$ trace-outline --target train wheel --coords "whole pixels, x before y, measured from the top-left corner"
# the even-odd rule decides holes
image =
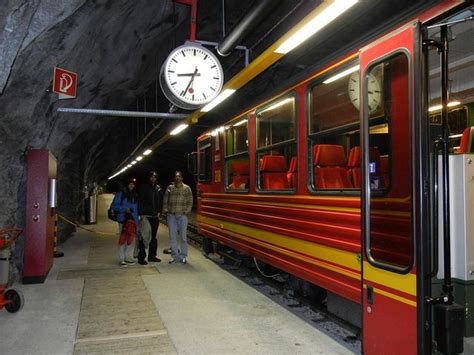
[[[10,300],[13,302],[6,305],[5,304],[5,308],[8,312],[12,313],[15,313],[19,311],[23,307],[24,303],[24,298],[22,293],[13,289],[10,289],[6,291],[4,295],[6,300]]]

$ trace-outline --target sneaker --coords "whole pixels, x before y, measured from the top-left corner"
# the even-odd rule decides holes
[[[155,256],[151,256],[153,257],[148,257],[148,262],[161,262],[161,259],[160,259]]]
[[[178,262],[174,259],[170,259],[169,264],[174,264]]]
[[[125,260],[125,263],[128,265],[135,265],[135,262],[132,260]]]
[[[138,264],[143,265],[148,265],[148,262],[144,260],[138,260]]]
[[[124,261],[121,261],[120,264],[121,267],[126,267],[127,265],[128,264]]]
[[[184,264],[187,264],[187,259],[186,258],[182,258],[181,262]]]

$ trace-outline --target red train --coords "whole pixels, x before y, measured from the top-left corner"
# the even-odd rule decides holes
[[[429,354],[435,351],[456,353],[469,346],[470,336],[474,336],[474,228],[471,224],[474,197],[472,160],[473,140],[470,126],[474,126],[474,27],[472,2],[456,1],[441,1],[368,43],[327,66],[317,68],[303,81],[290,85],[280,93],[228,120],[223,126],[202,135],[198,140],[198,222],[200,235],[241,251],[351,301],[362,313],[363,352],[367,354]]]

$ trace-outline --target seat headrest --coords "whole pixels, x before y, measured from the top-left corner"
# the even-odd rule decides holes
[[[290,165],[288,172],[291,173],[297,172],[296,171],[297,161],[297,157],[295,156],[291,158]]]
[[[247,161],[237,161],[233,163],[232,166],[231,170],[233,174],[244,175],[248,175],[249,173],[249,162]]]
[[[262,157],[262,160],[260,170],[263,172],[285,172],[287,171],[285,157],[280,155],[276,155],[270,156],[271,155],[267,155]]]
[[[314,165],[317,166],[327,167],[330,166],[345,166],[345,156],[343,147],[340,145],[321,144],[323,145],[315,145],[313,149],[314,155]]]
[[[360,167],[361,159],[361,151],[360,146],[356,146],[352,148],[351,148],[348,159],[347,166],[348,168]],[[370,162],[380,163],[380,154],[377,148],[375,147],[370,147],[369,150],[369,158]]]
[[[462,135],[460,147],[457,152],[460,153],[468,153],[473,151],[472,142],[473,141],[474,127],[466,127]]]

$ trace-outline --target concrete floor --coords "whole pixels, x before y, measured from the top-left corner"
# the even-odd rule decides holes
[[[64,258],[55,260],[55,264],[44,284],[36,285],[14,285],[25,294],[25,306],[18,314],[10,314],[4,311],[0,311],[0,354],[64,354],[83,353],[117,353],[117,349],[123,347],[123,352],[130,353],[125,347],[133,345],[134,353],[222,354],[248,354],[252,353],[271,354],[352,354],[349,349],[231,275],[206,258],[195,248],[190,248],[188,265],[171,265],[167,263],[169,257],[160,253],[168,247],[166,226],[159,226],[159,257],[164,259],[162,263],[151,265],[155,272],[141,272],[142,266],[134,266],[124,269],[118,267],[116,257],[116,236],[101,236],[78,229],[74,236],[58,248],[66,254]],[[130,285],[144,284],[145,296],[151,300],[154,309],[147,308],[144,320],[153,313],[153,320],[163,324],[164,330],[135,331],[131,324],[127,334],[118,333],[106,339],[90,338],[90,344],[107,340],[117,348],[79,348],[86,342],[78,329],[83,329],[79,322],[86,314],[95,315],[86,309],[87,284],[97,287],[112,280],[96,281],[100,272],[117,277],[117,272],[123,272],[122,281],[130,280]],[[104,215],[110,201],[111,195],[103,195],[99,201],[99,222],[92,229],[109,233],[115,233],[116,224],[107,220]],[[159,336],[169,337],[170,343],[163,337],[155,346],[150,341]],[[75,278],[65,278],[65,274],[85,271],[84,275],[76,274]],[[125,308],[127,296],[132,297],[132,292],[124,290]],[[110,293],[99,297],[107,301]]]

